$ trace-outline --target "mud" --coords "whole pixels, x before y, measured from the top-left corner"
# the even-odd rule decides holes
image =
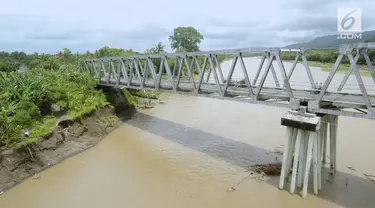
[[[66,128],[58,127],[54,130],[52,136],[26,148],[22,148],[17,150],[5,150],[0,153],[0,192],[5,191],[31,176],[38,178],[37,173],[47,168],[52,166],[68,157],[79,153],[91,147],[96,144],[110,132],[118,126],[118,119],[114,112],[114,108],[110,106],[105,107],[105,108],[97,110],[86,118],[75,122],[71,122]]]
[[[11,149],[0,149],[0,194],[25,180],[30,177],[39,178],[38,173],[54,165],[67,158],[80,153],[94,146],[112,131],[122,124],[125,121],[131,118],[134,113],[140,108],[152,108],[155,104],[159,103],[158,100],[153,99],[139,98],[139,105],[137,109],[129,106],[125,97],[121,96],[116,98],[118,92],[114,91],[107,91],[106,95],[111,104],[102,109],[97,110],[78,121],[72,121],[68,119],[59,121],[53,133],[47,138],[39,138],[39,142],[35,144],[15,150]]]

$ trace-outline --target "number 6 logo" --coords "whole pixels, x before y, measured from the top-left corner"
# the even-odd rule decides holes
[[[344,16],[341,22],[341,27],[345,30],[347,30],[351,28],[351,26],[352,28],[355,22],[355,18],[351,16],[349,16],[358,10],[354,10],[350,12]],[[346,24],[349,20],[350,22],[350,24],[346,26],[345,27],[345,22]]]
[[[338,32],[346,33],[361,32],[362,28],[361,17],[362,16],[361,12],[361,8],[338,8],[337,13],[337,28]]]

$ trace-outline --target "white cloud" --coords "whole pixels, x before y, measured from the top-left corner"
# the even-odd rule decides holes
[[[59,1],[37,0],[17,0],[3,2],[0,12],[0,50],[12,51],[21,50],[31,53],[35,51],[40,52],[53,53],[67,47],[74,51],[80,51],[93,50],[106,45],[113,47],[128,48],[139,51],[143,51],[161,41],[169,47],[168,36],[173,33],[173,28],[180,26],[192,26],[198,29],[206,38],[201,45],[201,50],[258,46],[281,46],[314,37],[336,32],[336,7],[362,7],[364,29],[372,29],[375,21],[371,16],[375,11],[375,0],[334,0],[330,1],[322,0],[271,0],[265,1],[243,0],[234,0],[221,3],[216,0],[191,0],[187,1],[167,0],[142,0],[132,1],[110,0],[103,1],[93,0],[69,0]]]

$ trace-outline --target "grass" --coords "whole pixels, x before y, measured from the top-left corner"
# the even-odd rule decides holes
[[[331,71],[334,64],[335,63],[326,63],[309,61],[309,66],[320,67],[322,71],[329,72]],[[361,75],[364,76],[371,76],[371,74],[368,70],[368,69],[367,65],[357,65],[357,67],[359,70]],[[337,72],[340,73],[347,73],[350,67],[350,64],[340,64],[338,69]],[[351,75],[354,75],[353,71]]]
[[[123,92],[125,96],[130,107],[134,107],[134,108],[138,106],[139,102],[137,98],[138,97],[133,96],[130,92],[130,89],[124,89]]]
[[[314,67],[318,67],[322,70],[320,71],[329,72],[331,71],[334,64],[335,63],[326,63],[314,61],[308,61],[308,65]],[[372,75],[368,69],[367,65],[357,65],[357,67],[359,70],[361,75],[364,76],[368,77]],[[337,72],[340,73],[347,73],[349,69],[350,65],[351,64],[340,64],[338,69]],[[302,64],[302,60],[297,63]],[[354,75],[353,71],[350,75]],[[291,62],[293,61],[288,61]]]
[[[112,115],[107,118],[103,117],[98,117],[96,120],[96,122],[100,123],[104,123],[108,125],[109,127],[113,127],[115,126],[118,119],[117,116]]]
[[[89,74],[79,69],[81,68],[74,66],[70,66],[62,70],[53,70],[35,69],[29,70],[23,73],[19,72],[0,73],[0,96],[1,100],[0,107],[0,147],[5,146],[9,147],[20,146],[20,147],[37,142],[38,138],[43,138],[49,136],[52,132],[56,123],[56,118],[49,109],[54,104],[60,108],[61,113],[67,114],[71,120],[79,120],[97,109],[103,107],[108,104],[105,96],[102,91],[95,90],[97,81]],[[25,129],[30,129],[30,136],[26,137],[22,134]]]
[[[156,91],[140,90],[128,89],[129,93],[134,96],[143,98],[158,99],[160,94],[161,93]]]
[[[33,126],[30,130],[30,134],[29,137],[25,137],[20,141],[18,141],[15,145],[14,143],[14,148],[17,149],[28,146],[28,145],[35,144],[39,142],[41,138],[44,138],[50,136],[55,128],[57,121],[55,117],[51,116],[48,116],[44,117],[42,122],[35,122]]]
[[[55,117],[51,116],[48,116],[44,117],[42,122],[38,122],[34,124],[30,131],[30,138],[46,137],[47,136],[51,134],[55,126],[57,121]]]

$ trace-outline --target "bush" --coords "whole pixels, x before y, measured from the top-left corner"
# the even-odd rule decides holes
[[[98,108],[103,107],[107,104],[106,98],[102,92],[95,89],[97,82],[95,78],[75,65],[66,65],[64,69],[52,70],[36,69],[28,70],[24,73],[18,72],[0,72],[0,98],[2,102],[0,104],[0,146],[6,146],[11,147],[18,143],[23,142],[26,140],[34,141],[34,138],[48,135],[51,131],[51,127],[56,124],[56,120],[52,114],[51,105],[54,104],[62,109],[62,113],[67,113],[71,119],[75,120],[89,113]],[[30,129],[30,136],[28,139],[21,134],[24,129]],[[42,112],[46,112],[50,115],[42,115]]]

